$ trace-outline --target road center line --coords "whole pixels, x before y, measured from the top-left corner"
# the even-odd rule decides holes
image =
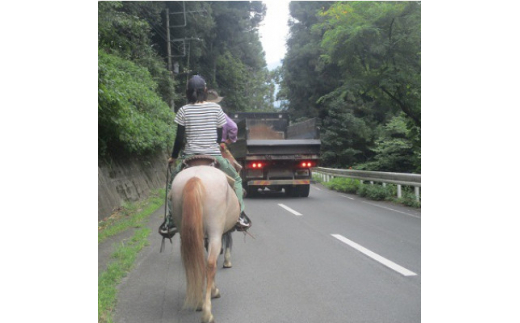
[[[302,214],[290,208],[283,204],[277,204],[281,207],[292,213],[297,216],[301,216]]]
[[[344,195],[340,194],[340,196],[353,200],[354,200],[354,198]]]
[[[400,266],[393,262],[373,252],[354,242],[338,234],[330,234],[335,238],[348,245],[361,252],[371,258],[390,268],[404,276],[416,276],[417,274],[405,268]]]

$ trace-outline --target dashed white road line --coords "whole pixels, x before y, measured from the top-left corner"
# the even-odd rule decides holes
[[[290,208],[283,204],[277,204],[281,207],[292,213],[297,216],[301,216],[302,214]]]
[[[311,186],[312,188],[317,190],[320,191],[321,191],[321,189],[315,186]]]
[[[354,198],[344,195],[339,194],[341,195],[340,196],[353,200],[356,200]]]
[[[404,276],[416,276],[417,274],[379,255],[350,240],[341,235],[337,234],[330,234],[335,238],[348,245],[361,252],[371,258],[390,268]]]

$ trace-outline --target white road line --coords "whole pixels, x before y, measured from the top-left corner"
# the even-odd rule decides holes
[[[421,217],[416,215],[400,211],[386,207],[371,203],[363,201],[361,202],[367,204],[374,206],[385,209],[400,213],[420,219]]]
[[[301,216],[302,214],[290,208],[283,204],[277,204],[281,207],[292,213],[297,216]]]
[[[312,188],[317,190],[321,191],[321,189],[317,187],[313,186],[311,186]]]
[[[389,260],[373,252],[354,242],[338,234],[330,234],[335,238],[348,245],[361,252],[371,258],[390,268],[404,276],[413,276],[417,275],[417,274],[405,268],[400,266]]]
[[[339,195],[341,196],[349,199],[354,200],[354,198],[344,195]]]

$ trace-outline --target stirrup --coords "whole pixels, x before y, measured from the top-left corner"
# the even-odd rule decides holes
[[[165,238],[172,240],[171,239],[177,232],[177,228],[170,223],[167,223],[167,220],[166,220],[159,226],[158,233]]]
[[[239,231],[246,231],[251,227],[252,223],[252,222],[247,215],[243,212],[242,212],[235,226],[236,230]],[[241,219],[243,219],[245,223],[246,224],[241,223]]]

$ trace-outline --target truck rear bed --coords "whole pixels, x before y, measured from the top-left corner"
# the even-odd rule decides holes
[[[320,140],[314,139],[296,139],[292,140],[246,140],[246,159],[280,159],[281,156],[286,156],[291,155],[292,158],[301,159],[318,159],[320,151]],[[256,156],[258,157],[251,157]]]

